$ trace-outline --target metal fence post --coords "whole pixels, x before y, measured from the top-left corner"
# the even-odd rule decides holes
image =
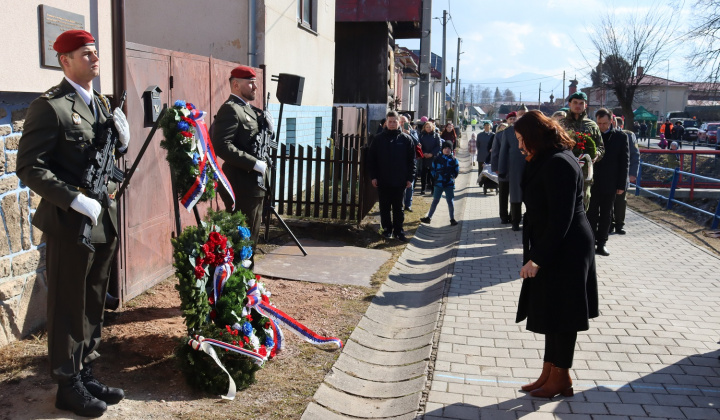
[[[675,167],[671,187],[668,200],[667,209],[671,209],[672,207],[673,202],[675,194],[675,191],[678,183],[679,175],[679,167]]]
[[[640,194],[641,175],[642,173],[642,159],[640,156],[638,166],[638,171],[636,176],[635,189],[635,196],[639,196]]]
[[[719,202],[715,213],[711,227],[711,229],[717,229],[720,221],[720,202]]]

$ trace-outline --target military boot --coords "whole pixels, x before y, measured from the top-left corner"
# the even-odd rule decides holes
[[[72,377],[59,382],[56,397],[56,409],[71,411],[80,416],[87,417],[98,417],[103,415],[107,408],[106,403],[96,398],[90,394],[83,384],[79,373]]]
[[[84,386],[94,397],[103,401],[108,404],[116,404],[124,398],[124,392],[122,389],[118,388],[109,387],[102,383],[93,376],[91,364],[87,364],[80,373],[81,380]]]

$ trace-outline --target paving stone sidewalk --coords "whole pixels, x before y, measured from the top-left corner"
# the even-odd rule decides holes
[[[427,395],[431,354],[436,340],[443,299],[453,268],[462,226],[450,227],[447,205],[443,198],[438,207],[431,224],[420,226],[371,303],[366,313],[348,340],[344,349],[302,416],[302,420],[381,419],[410,420],[422,416],[420,409],[421,402]],[[456,219],[463,214],[470,183],[477,177],[476,173],[470,173],[468,153],[460,151],[462,169],[456,185],[455,212]]]
[[[448,292],[430,390],[425,408],[425,419],[545,419],[582,420],[667,418],[672,419],[720,419],[720,366],[718,344],[720,325],[720,258],[630,210],[627,216],[626,235],[612,235],[608,243],[611,257],[597,256],[601,316],[591,321],[591,330],[579,334],[572,374],[576,394],[570,398],[536,399],[519,391],[519,386],[537,378],[542,364],[543,336],[524,331],[524,323],[514,323],[521,282],[518,275],[521,264],[521,233],[512,231],[508,225],[500,225],[497,215],[498,200],[495,195],[484,196],[479,187],[472,185],[465,209],[458,252]]]

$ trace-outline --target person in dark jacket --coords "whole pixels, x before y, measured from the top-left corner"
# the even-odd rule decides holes
[[[414,151],[419,142],[418,135],[410,122],[410,117],[406,114],[400,116],[400,127],[403,133],[408,134],[411,138],[413,142],[413,147]],[[412,212],[413,194],[417,177],[414,177],[411,186],[406,189],[404,196],[404,211]],[[419,160],[416,155],[415,160],[415,166],[418,167],[420,159]]]
[[[506,118],[508,127],[501,132],[497,134],[493,143],[491,151],[491,164],[492,170],[498,174],[499,213],[499,216],[502,224],[510,223],[509,203],[510,195],[510,185],[507,173],[503,173],[499,172],[501,151],[504,146],[508,134],[514,135],[514,133],[509,133],[508,129],[514,124],[517,116],[515,111],[508,113]]]
[[[454,125],[451,123],[447,123],[440,136],[444,141],[450,141],[453,145],[453,151],[457,146],[457,133],[455,132]]]
[[[605,154],[602,160],[595,163],[594,168],[594,182],[591,188],[591,194],[587,212],[588,220],[595,234],[596,244],[596,253],[605,256],[609,256],[609,251],[606,246],[611,220],[611,212],[617,195],[621,195],[625,190],[628,176],[629,152],[627,136],[623,131],[614,129],[613,124],[613,116],[607,109],[602,108],[595,112],[597,124],[600,129],[605,149]]]
[[[624,122],[619,116],[616,120],[616,126],[627,135],[629,154],[629,167],[628,178],[626,182],[626,187],[622,194],[615,197],[611,220],[610,233],[614,232],[623,235],[627,233],[624,229],[627,203],[627,191],[630,182],[635,183],[639,166],[640,154],[637,145],[637,140],[635,135],[632,131],[624,130]]]
[[[520,231],[520,227],[522,206],[522,191],[521,187],[522,175],[526,163],[525,158],[518,146],[518,141],[515,135],[514,127],[512,124],[503,133],[503,141],[500,147],[498,166],[497,172],[499,176],[507,179],[507,183],[510,205],[510,220],[513,231]],[[518,111],[516,121],[520,119],[525,111]],[[501,189],[501,200],[503,200]]]
[[[491,130],[491,126],[489,122],[485,122],[483,126],[483,131],[478,134],[476,140],[477,158],[477,162],[480,164],[485,163],[489,155],[495,135]]]
[[[682,141],[684,137],[685,131],[682,121],[676,121],[673,130],[673,134],[672,139],[678,142],[679,148],[682,148]]]
[[[419,136],[419,140],[424,157],[421,161],[421,166],[418,170],[421,178],[421,194],[425,194],[427,185],[432,193],[433,189],[433,180],[430,171],[433,159],[441,153],[441,147],[442,141],[439,134],[436,132],[434,123],[427,121],[423,126],[423,128]]]
[[[545,117],[540,111],[532,110],[516,122],[515,129],[520,146],[527,154],[528,162],[522,177],[523,199],[526,209],[523,226],[523,266],[519,274],[523,279],[516,319],[516,323],[527,319],[526,330],[545,335],[545,349],[542,373],[536,382],[522,386],[522,390],[536,397],[551,398],[558,394],[569,396],[573,394],[569,370],[572,366],[577,332],[589,330],[589,319],[599,316],[598,294],[592,231],[585,215],[583,200],[583,173],[571,150],[574,142],[555,120]]]
[[[391,111],[387,113],[385,127],[381,133],[376,136],[370,146],[368,168],[371,179],[372,185],[378,189],[379,203],[383,235],[389,239],[393,236],[406,243],[407,239],[403,231],[404,214],[402,208],[405,189],[411,187],[415,174],[415,151],[412,138],[399,129],[399,118],[397,112]]]
[[[452,153],[452,143],[445,141],[442,147],[442,154],[438,156],[433,160],[432,167],[432,174],[435,180],[434,186],[433,199],[430,209],[427,216],[420,219],[421,222],[429,224],[439,202],[444,192],[447,201],[450,219],[450,225],[454,226],[458,224],[454,217],[454,205],[453,201],[454,197],[455,179],[459,173],[459,163]]]

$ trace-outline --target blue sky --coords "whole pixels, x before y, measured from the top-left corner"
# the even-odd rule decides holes
[[[537,100],[538,84],[544,82],[533,76],[514,78],[512,83],[501,85],[498,80],[526,73],[543,76],[550,76],[543,85],[542,100],[547,100],[551,90],[555,89],[555,96],[560,96],[563,71],[568,79],[577,76],[581,87],[589,84],[589,65],[586,58],[596,65],[598,56],[590,41],[589,33],[604,13],[614,13],[619,16],[633,13],[645,14],[649,8],[660,8],[669,21],[679,22],[680,31],[686,26],[684,22],[689,12],[688,6],[678,12],[670,7],[678,8],[681,1],[618,0],[519,0],[510,2],[457,0],[433,0],[432,16],[440,19],[433,19],[432,34],[432,52],[442,55],[442,10],[448,10],[452,19],[447,28],[447,70],[449,79],[451,67],[455,67],[458,35],[462,38],[460,73],[462,83],[492,81],[488,86],[494,91],[495,86],[526,92],[523,96]],[[669,72],[670,79],[684,81],[688,76],[684,58],[671,61]],[[649,73],[662,77],[668,77],[668,61],[657,64]],[[398,40],[398,45],[419,49],[419,40]]]

